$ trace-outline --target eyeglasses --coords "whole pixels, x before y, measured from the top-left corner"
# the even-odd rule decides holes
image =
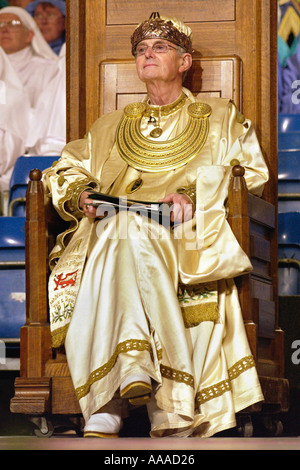
[[[156,53],[164,53],[168,52],[169,48],[172,49],[176,49],[176,47],[174,47],[166,43],[157,43],[152,46],[148,45],[138,45],[135,50],[135,56],[140,56],[146,53],[149,47],[150,48]]]
[[[54,22],[63,18],[63,15],[58,16],[56,13],[42,14],[37,13],[39,14],[34,14],[34,19],[37,21],[42,21],[44,20],[48,22]]]
[[[21,21],[17,20],[12,20],[8,22],[0,22],[0,30],[7,28],[9,30],[14,30],[18,28],[23,25]]]

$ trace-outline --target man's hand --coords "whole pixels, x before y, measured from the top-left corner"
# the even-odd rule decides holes
[[[184,194],[175,193],[171,193],[166,196],[158,201],[160,202],[169,204],[172,208],[171,221],[175,223],[181,223],[189,220],[193,217],[195,210],[194,205],[189,197]]]
[[[94,201],[91,199],[89,199],[89,195],[93,193],[87,191],[83,191],[80,196],[79,202],[79,206],[83,211],[85,215],[86,216],[92,218],[96,218],[96,216],[97,206],[91,205]]]

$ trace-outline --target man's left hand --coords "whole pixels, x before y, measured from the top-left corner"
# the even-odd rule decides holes
[[[194,205],[189,197],[184,194],[175,193],[171,193],[158,201],[160,202],[169,204],[172,208],[171,221],[175,223],[181,223],[189,220],[193,217],[195,210]]]

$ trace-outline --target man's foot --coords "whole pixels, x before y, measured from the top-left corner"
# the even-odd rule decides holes
[[[87,422],[84,428],[84,437],[112,438],[118,438],[119,432],[122,426],[121,407],[117,400],[112,400],[112,401],[99,410],[99,412],[92,415]]]
[[[143,374],[134,374],[136,375],[129,376],[122,384],[120,388],[120,396],[124,399],[128,399],[129,403],[135,406],[140,406],[146,403],[150,400],[151,396],[152,385],[151,384],[151,379],[147,375]]]

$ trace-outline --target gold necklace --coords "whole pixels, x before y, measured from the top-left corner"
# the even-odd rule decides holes
[[[153,141],[143,136],[140,130],[141,119],[145,114],[147,107],[146,103],[133,103],[125,107],[123,116],[117,129],[116,138],[117,147],[120,154],[127,164],[138,170],[146,172],[156,172],[165,171],[181,167],[197,155],[205,143],[208,135],[208,118],[211,113],[211,108],[207,103],[194,102],[188,106],[189,120],[184,130],[176,137],[167,141]],[[142,178],[140,177],[128,185],[127,189],[127,193],[133,192],[140,188],[142,184]]]
[[[184,92],[182,92],[178,99],[174,102],[170,104],[166,105],[151,105],[149,102],[144,113],[145,118],[149,116],[148,124],[153,124],[154,128],[150,132],[150,136],[153,138],[159,138],[162,134],[163,131],[160,126],[160,122],[161,116],[169,115],[184,106],[185,102],[186,102],[187,96]]]

